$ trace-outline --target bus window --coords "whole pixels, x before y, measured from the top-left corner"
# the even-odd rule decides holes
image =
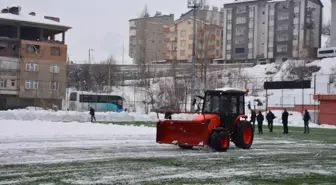
[[[319,51],[319,54],[329,54],[334,53],[334,50],[323,50]]]
[[[70,95],[70,99],[69,97],[70,101],[77,101],[77,93],[75,92],[71,92]]]
[[[122,100],[119,99],[117,103],[118,105],[118,106],[122,107]]]

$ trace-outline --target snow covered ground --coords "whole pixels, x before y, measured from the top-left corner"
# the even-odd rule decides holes
[[[284,136],[278,131],[278,134],[261,136],[256,135],[253,146],[250,150],[237,149],[232,143],[230,149],[224,153],[215,153],[206,148],[201,148],[194,150],[182,150],[172,145],[162,145],[155,143],[156,132],[154,128],[111,125],[71,122],[67,123],[40,121],[20,121],[0,120],[0,184],[20,184],[24,183],[37,184],[110,184],[119,183],[134,184],[149,183],[178,184],[182,183],[197,184],[220,184],[224,180],[230,184],[250,184],[255,178],[270,179],[279,179],[296,178],[307,175],[315,175],[315,178],[334,178],[336,174],[335,162],[336,150],[336,145],[318,140],[312,141],[312,136],[302,135],[302,132],[289,131],[294,135]],[[299,140],[293,138],[296,134],[303,138]],[[316,135],[317,140],[323,136]],[[310,182],[304,178],[302,182]],[[324,137],[329,133],[323,133]]]

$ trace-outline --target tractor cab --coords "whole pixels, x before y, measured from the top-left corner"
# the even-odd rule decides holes
[[[194,146],[202,146],[207,145],[217,151],[227,151],[231,140],[238,148],[249,149],[252,144],[253,138],[253,128],[251,123],[246,120],[247,116],[245,114],[245,96],[248,91],[247,90],[243,90],[228,88],[223,89],[208,90],[203,97],[197,96],[203,100],[202,110],[200,114],[196,116],[191,120],[166,120],[157,122],[157,136],[156,141],[161,144],[175,144],[184,149],[192,148]],[[196,102],[196,99],[193,100],[193,106]]]
[[[218,89],[216,90],[209,90],[205,92],[205,96],[200,99],[203,99],[203,103],[202,114],[214,114],[220,117],[220,127],[224,128],[230,132],[233,128],[234,122],[242,117],[245,117],[245,95],[247,91],[236,89]]]

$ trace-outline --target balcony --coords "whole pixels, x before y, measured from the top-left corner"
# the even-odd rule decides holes
[[[18,72],[19,70],[19,58],[5,57],[0,57],[0,72]]]
[[[171,36],[170,41],[175,42],[177,42],[177,37],[172,37]]]
[[[23,58],[32,59],[36,59],[54,61],[65,62],[67,59],[67,46],[64,44],[59,42],[51,41],[35,41],[21,40],[21,57]]]
[[[165,37],[164,40],[165,42],[169,42],[170,40],[170,38],[169,37]]]
[[[170,32],[170,28],[168,27],[167,27],[162,30],[166,33],[169,33]]]
[[[21,40],[12,38],[4,37],[0,37],[0,57],[14,57],[18,58],[19,56],[20,41]]]
[[[169,47],[165,47],[164,49],[166,52],[170,51],[170,48]]]
[[[214,45],[209,45],[207,48],[207,49],[212,50],[213,50],[217,47]]]

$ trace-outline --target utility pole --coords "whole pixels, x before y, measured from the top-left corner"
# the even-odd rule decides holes
[[[191,89],[191,101],[192,103],[193,102],[193,100],[195,97],[197,80],[196,75],[196,13],[197,9],[201,8],[203,4],[202,0],[188,0],[188,8],[191,8],[193,11],[193,43],[192,60],[192,64]],[[194,106],[191,105],[191,111],[194,111]]]

